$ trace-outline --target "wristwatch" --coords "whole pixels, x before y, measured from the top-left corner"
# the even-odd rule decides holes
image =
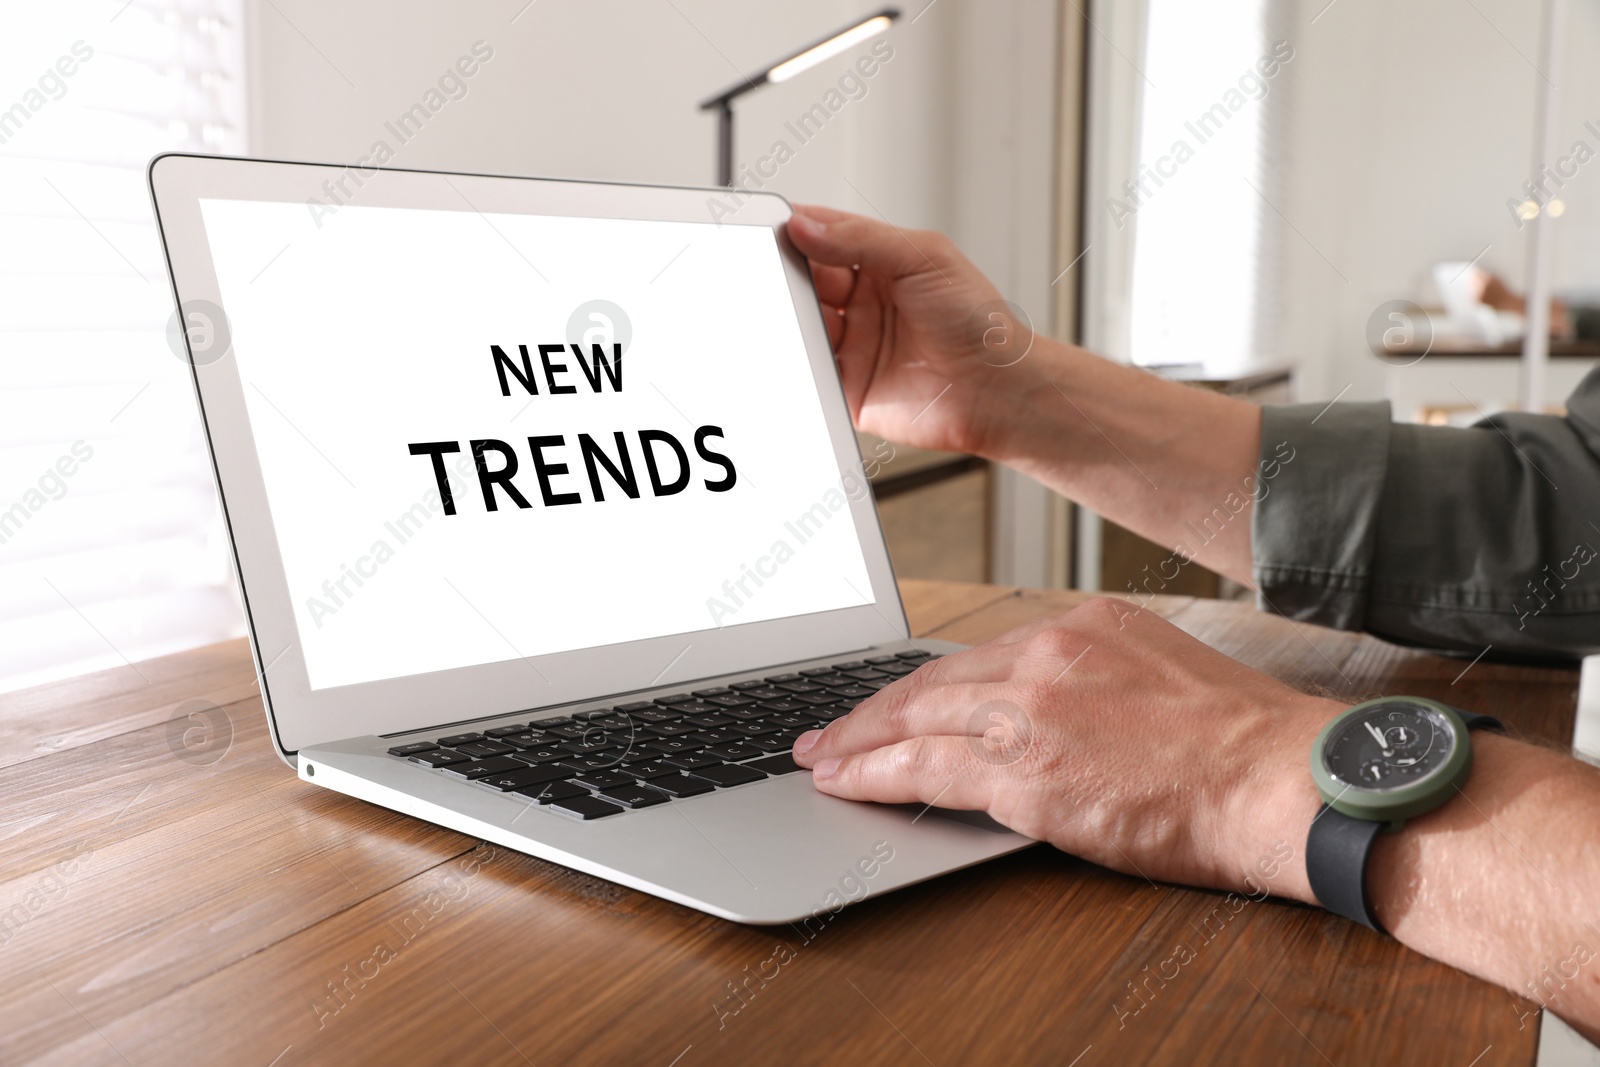
[[[1309,886],[1322,907],[1383,933],[1368,899],[1365,878],[1368,859],[1379,832],[1400,830],[1406,821],[1447,803],[1466,781],[1474,761],[1469,729],[1480,728],[1503,732],[1502,724],[1492,717],[1467,713],[1436,701],[1414,697],[1388,697],[1357,704],[1323,727],[1309,754],[1312,774],[1324,804],[1308,830],[1305,857]]]

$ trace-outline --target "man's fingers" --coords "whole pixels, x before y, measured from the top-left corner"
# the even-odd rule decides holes
[[[826,264],[813,262],[810,267],[818,296],[822,303],[836,307],[845,307],[848,303],[856,283],[857,273],[852,267]]]
[[[819,790],[842,798],[883,803],[919,803],[960,810],[986,810],[990,804],[994,775],[991,768],[976,759],[966,737],[931,736],[911,739],[893,745],[829,761],[815,770],[814,781]]]
[[[938,685],[900,684],[887,689],[829,725],[820,733],[807,733],[798,740],[794,749],[796,759],[807,767],[822,759],[871,750],[915,737],[940,734],[958,736],[966,734],[978,708],[995,698],[994,687],[986,684]]]
[[[824,303],[820,305],[823,316],[824,324],[828,334],[831,347],[836,356],[843,343],[846,323],[839,309],[828,304]]]
[[[924,252],[915,245],[907,234],[883,221],[812,206],[799,206],[787,225],[788,234],[796,247],[812,261],[835,266],[849,267],[855,265],[896,278],[935,269]]]

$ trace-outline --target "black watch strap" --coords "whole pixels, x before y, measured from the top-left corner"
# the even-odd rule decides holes
[[[1308,832],[1305,860],[1309,885],[1318,902],[1327,910],[1362,924],[1380,933],[1385,932],[1372,910],[1366,887],[1366,871],[1373,843],[1389,824],[1348,817],[1324,804],[1314,819]],[[1467,728],[1504,732],[1503,725],[1494,717],[1457,711]]]
[[[1371,908],[1366,888],[1366,869],[1373,843],[1386,827],[1386,823],[1350,818],[1324,804],[1313,821],[1308,834],[1305,860],[1309,885],[1318,902],[1327,910],[1362,924],[1378,932],[1384,932]]]

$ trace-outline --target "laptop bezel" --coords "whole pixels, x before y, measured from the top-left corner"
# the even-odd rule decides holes
[[[238,369],[230,351],[214,361],[188,359],[247,620],[273,742],[285,759],[304,747],[358,736],[409,733],[471,718],[490,718],[905,641],[910,633],[872,497],[864,491],[845,496],[869,575],[873,604],[642,640],[315,690],[309,682]],[[170,153],[153,157],[147,174],[176,304],[209,300],[225,311],[199,207],[202,198],[326,204],[328,181],[357,191],[353,203],[495,214],[500,212],[762,226],[773,228],[840,473],[865,485],[862,461],[807,262],[781,230],[791,211],[787,201],[773,193],[744,193],[735,215],[717,220],[708,209],[727,190],[549,179]]]

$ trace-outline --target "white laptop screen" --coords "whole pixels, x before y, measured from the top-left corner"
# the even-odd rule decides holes
[[[872,587],[847,501],[863,487],[838,469],[774,234],[767,227],[204,199],[201,207],[311,687],[320,689],[870,604]]]

